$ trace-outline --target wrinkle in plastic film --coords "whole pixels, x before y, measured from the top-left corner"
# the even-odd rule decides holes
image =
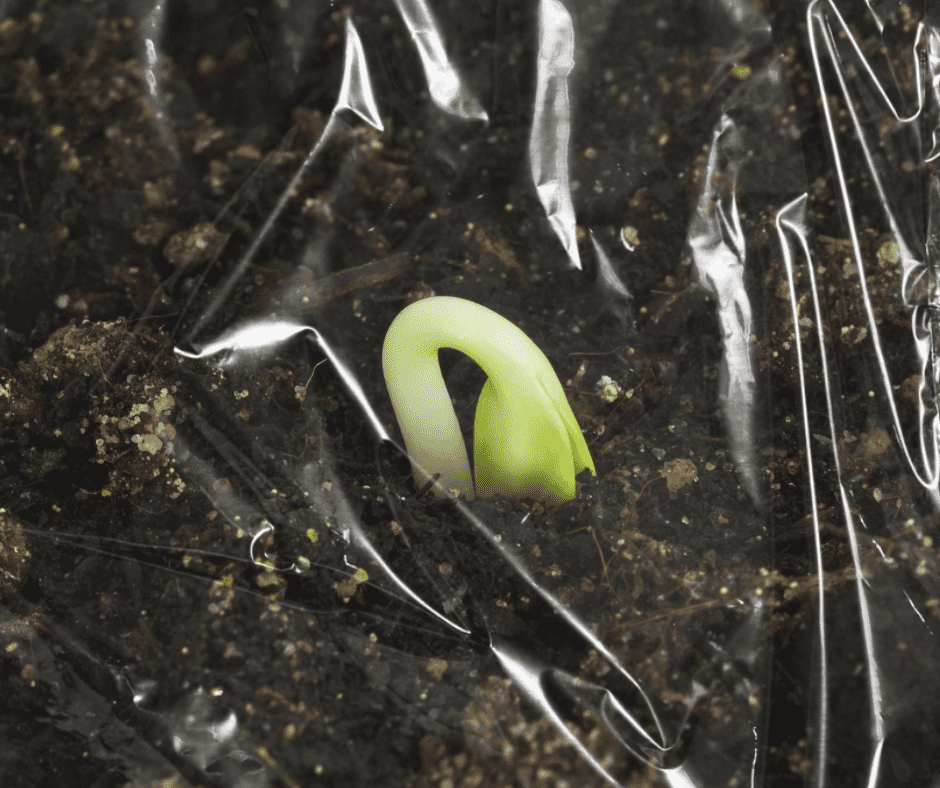
[[[925,229],[914,221],[909,203],[912,196],[923,198],[923,192],[908,190],[902,162],[898,157],[907,143],[918,148],[920,105],[905,117],[903,107],[897,107],[872,70],[851,35],[845,39],[852,43],[848,55],[859,65],[863,75],[875,83],[879,100],[870,117],[864,117],[856,110],[853,98],[856,92],[848,81],[833,36],[833,29],[846,31],[846,24],[836,8],[824,3],[812,3],[807,16],[816,79],[820,90],[825,92],[827,81],[834,78],[863,156],[863,160],[891,234],[881,258],[901,268],[901,296],[911,316],[911,328],[922,371],[922,384],[934,378],[932,355],[935,342],[917,338],[928,325],[931,337],[936,337],[933,320],[923,321],[921,310],[935,289],[932,272],[925,259]],[[937,412],[926,412],[919,406],[918,432],[919,458],[911,453],[897,405],[892,373],[889,368],[874,307],[861,247],[861,237],[853,206],[854,201],[847,178],[841,134],[837,132],[829,105],[824,103],[823,109],[841,204],[846,223],[865,313],[882,388],[891,416],[894,431],[910,468],[920,483],[929,490],[935,506],[940,505],[937,488],[940,481],[939,422]],[[873,123],[891,117],[898,124],[890,139],[891,144],[878,150],[872,145]],[[910,55],[920,101],[922,79],[921,60],[915,47]],[[921,38],[919,25],[917,39]]]
[[[219,288],[213,299],[190,332],[191,336],[198,335],[203,327],[207,325],[240,281],[274,227],[279,217],[288,204],[292,194],[303,177],[322,154],[326,147],[340,139],[349,139],[351,132],[350,121],[357,117],[379,131],[383,129],[372,86],[361,40],[351,20],[347,19],[345,25],[346,41],[342,82],[336,104],[321,135],[287,185],[259,231],[223,286]],[[295,285],[284,294],[283,309],[293,312],[309,305],[309,297],[304,297],[303,288]]]
[[[690,227],[689,242],[696,269],[704,287],[716,300],[723,342],[721,396],[732,454],[746,489],[755,502],[761,498],[756,471],[754,420],[756,381],[751,345],[753,333],[750,301],[744,284],[745,243],[739,221],[736,197],[736,176],[742,150],[739,134],[730,118],[725,117],[712,142],[706,180],[697,212]],[[716,179],[719,169],[731,180],[728,192],[723,195],[718,192]]]
[[[513,571],[536,593],[585,641],[585,649],[592,646],[635,688],[639,719],[613,693],[599,686],[592,687],[571,675],[562,681],[569,698],[581,711],[593,713],[624,749],[668,774],[670,785],[684,785],[675,766],[667,770],[660,764],[671,748],[663,743],[666,736],[651,700],[619,660],[591,632],[589,625],[573,614],[559,598],[541,586],[519,555],[505,548],[499,538],[469,509],[462,506],[464,519],[490,543],[508,570]],[[371,585],[385,581],[394,592],[463,637],[471,634],[470,628],[446,613],[446,600],[425,599],[403,579],[378,551],[336,483],[336,473],[322,460],[302,463],[293,474],[316,511],[331,522],[331,527],[358,557],[344,557],[345,566],[354,574],[366,567]],[[507,644],[491,631],[484,615],[481,636],[489,640],[491,649],[514,683],[553,720],[594,768],[609,781],[617,782],[567,727],[550,697],[543,692],[530,693],[527,689],[563,678],[564,674],[548,667],[535,654]],[[274,533],[276,523],[285,525],[284,513],[266,506],[263,519],[252,512],[250,502],[217,492],[212,498],[217,510],[231,522],[257,522],[257,527],[248,534],[252,536],[252,549],[259,538]],[[245,457],[232,456],[221,436],[208,436],[208,443],[221,452],[231,468],[240,465],[245,469],[239,474],[254,490],[254,497],[262,501],[270,482],[260,478],[260,473]],[[376,428],[377,440],[388,439],[364,397],[359,382],[338,362],[320,337],[320,344],[338,369],[348,390]],[[238,365],[239,357],[230,350],[255,344],[232,331],[227,338],[226,369]],[[191,456],[179,435],[172,449],[179,460],[193,469],[196,478],[198,465]],[[203,351],[209,359],[219,352],[219,342],[209,344]],[[270,565],[271,557],[263,554],[251,559],[260,566]],[[645,730],[644,723],[652,720],[658,733],[654,739]],[[278,571],[303,572],[296,564]],[[197,414],[191,414],[197,427],[201,421]],[[630,731],[628,740],[624,739],[624,727]]]
[[[562,244],[573,266],[580,269],[581,265],[576,239],[576,220],[569,177],[569,157],[571,118],[571,107],[568,81],[575,64],[575,36],[571,15],[560,0],[539,0],[539,44],[534,114],[529,144],[529,155],[533,181],[549,222]]]
[[[852,565],[854,597],[836,593],[823,605],[832,577],[823,560],[825,524],[815,513],[826,505],[817,501],[818,471],[809,478],[819,587],[817,649],[820,656],[813,782],[818,785],[836,784],[830,763],[842,761],[850,725],[844,713],[845,642],[858,656],[858,671],[864,678],[864,691],[855,697],[862,708],[867,747],[859,766],[859,778],[870,785],[887,784],[904,771],[901,737],[920,713],[909,692],[921,671],[936,661],[936,639],[921,610],[934,584],[922,565],[911,574],[910,564],[899,565],[884,551],[885,537],[907,542],[904,532],[930,543],[920,530],[928,520],[907,495],[899,495],[895,514],[885,533],[883,515],[871,510],[870,495],[858,472],[859,449],[852,450],[845,425],[852,421],[843,401],[858,399],[843,355],[827,327],[834,324],[833,288],[824,289],[815,272],[827,270],[814,261],[805,240],[808,234],[800,205],[778,215],[778,226],[800,239],[796,255],[786,250],[791,241],[781,238],[787,264],[793,325],[816,329],[809,376],[801,376],[807,458],[815,453],[834,475],[828,490],[820,486],[819,495],[834,502]],[[902,186],[906,180],[897,153],[918,149],[920,107],[906,117],[890,97],[905,89],[880,83],[876,65],[867,63],[852,35],[835,37],[832,30],[850,31],[836,8],[827,3],[813,3],[807,17],[817,87],[824,94],[829,83],[837,86],[832,106],[844,105],[852,134],[836,124],[830,104],[822,103],[835,183],[848,233],[844,257],[836,258],[850,282],[851,311],[865,321],[873,360],[869,400],[879,396],[904,462],[895,472],[901,485],[906,484],[904,467],[924,490],[936,511],[936,410],[924,392],[934,385],[934,341],[928,301],[932,274],[922,255],[930,250],[911,204],[924,192]],[[913,431],[920,446],[919,459],[909,448],[910,425],[902,423],[898,392],[890,366],[897,357],[895,331],[885,320],[886,297],[894,299],[907,323],[907,341],[918,372],[910,399],[915,402]],[[886,229],[872,260],[869,230],[860,230],[856,206],[870,201],[873,195]],[[869,193],[859,188],[847,152],[859,145]],[[891,444],[884,427],[870,425],[866,457],[882,453],[872,442]],[[917,657],[903,670],[897,664],[897,648],[910,648],[905,639],[918,640]],[[875,126],[889,116],[896,122],[885,140],[874,145]],[[916,43],[911,51],[917,103],[923,99]],[[878,268],[888,272],[891,290],[878,292]],[[819,412],[826,414],[826,440],[814,430]],[[802,330],[794,333],[801,371],[804,365]],[[857,75],[874,84],[877,100],[872,102]],[[812,442],[831,448],[832,457],[813,449]],[[917,594],[902,589],[912,583],[922,586]],[[819,378],[822,391],[808,381]],[[875,500],[882,501],[881,489],[874,491]],[[822,398],[822,407],[808,404]],[[914,618],[900,611],[911,608]]]
[[[442,110],[460,119],[486,121],[487,113],[447,54],[446,47],[432,9],[425,0],[396,0],[396,6],[409,31],[413,42],[418,51],[432,101]]]

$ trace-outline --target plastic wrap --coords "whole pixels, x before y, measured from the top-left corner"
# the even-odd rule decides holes
[[[940,785],[940,570],[936,545],[940,479],[937,402],[938,10],[935,4],[567,0],[276,2],[0,2],[0,257],[0,781],[5,786],[637,786]],[[544,351],[558,375],[596,463],[569,503],[439,496],[414,484],[382,375],[381,344],[392,319],[408,304],[431,295],[457,296],[489,307],[518,326]],[[467,356],[442,350],[440,363],[468,446],[484,374]]]

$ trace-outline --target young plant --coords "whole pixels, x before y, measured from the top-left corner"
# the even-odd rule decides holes
[[[576,495],[575,475],[585,468],[596,473],[589,450],[560,383],[548,359],[518,327],[496,313],[476,303],[453,297],[430,297],[408,306],[392,322],[383,345],[383,368],[389,393],[412,463],[416,483],[420,489],[439,474],[439,484],[469,497],[499,494],[553,502],[568,501]],[[477,404],[474,426],[474,484],[464,440],[439,366],[438,352],[441,347],[457,349],[476,361],[488,376]]]

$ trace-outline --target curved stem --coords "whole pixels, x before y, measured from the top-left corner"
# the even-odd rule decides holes
[[[516,412],[544,414],[564,437],[569,463],[594,470],[588,450],[552,365],[531,339],[511,322],[479,304],[453,297],[430,297],[410,305],[397,316],[388,331],[383,348],[383,367],[391,400],[411,458],[417,486],[425,484],[435,472],[441,474],[440,483],[472,497],[474,489],[467,452],[439,365],[438,352],[442,347],[460,350],[479,364],[488,377],[487,387],[500,395],[501,400],[514,404],[500,413],[507,418]],[[479,406],[476,423],[481,423]],[[506,424],[506,432],[515,425]]]

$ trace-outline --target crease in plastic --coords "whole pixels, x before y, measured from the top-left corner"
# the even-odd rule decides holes
[[[164,35],[166,30],[167,4],[164,0],[156,0],[145,14],[139,27],[138,34],[140,41],[140,60],[149,100],[154,114],[154,120],[161,140],[176,160],[181,158],[177,138],[168,120],[166,111],[167,101],[167,91],[163,86],[159,71],[160,66],[157,45]]]
[[[272,319],[242,324],[196,351],[176,351],[181,357],[198,360],[210,360],[227,368],[243,368],[247,361],[260,361],[256,354],[261,347],[269,351],[277,347],[274,338],[282,342],[304,333],[324,354],[371,427],[377,440],[394,443],[370,403],[358,380],[336,350],[320,333],[311,327]],[[331,511],[344,540],[363,553],[368,559],[404,597],[455,632],[468,636],[471,631],[464,623],[442,612],[411,589],[397,574],[375,547],[354,514],[349,503],[338,491],[338,485],[331,484],[329,494],[324,490],[323,482],[328,480],[329,471],[322,466],[329,461],[322,459],[317,463],[306,463],[299,472],[302,486],[321,512]],[[218,509],[232,524],[256,522],[248,507],[232,494],[215,491],[208,471],[202,474],[202,485]],[[217,448],[225,445],[223,437],[217,434],[193,408],[186,408],[187,413]],[[260,537],[275,530],[270,519],[263,519],[250,529],[253,540],[249,550],[251,561],[259,562],[254,547]],[[240,474],[243,479],[263,478],[260,469],[251,467]],[[228,455],[225,459],[236,468],[244,466],[247,458]],[[263,489],[271,484],[252,484],[257,499],[264,501]],[[179,435],[173,442],[172,451],[176,453],[185,450]],[[360,564],[347,558],[347,566],[352,570]],[[268,512],[269,518],[277,520],[277,512]]]
[[[455,117],[469,120],[488,121],[488,115],[451,60],[447,53],[438,23],[431,8],[425,0],[395,0],[396,5],[417,49],[425,75],[432,101],[438,108]]]
[[[694,214],[689,224],[688,239],[694,265],[702,286],[715,299],[723,349],[720,371],[719,400],[725,421],[730,451],[738,476],[752,501],[759,503],[761,496],[755,452],[754,413],[757,388],[752,345],[752,309],[744,281],[746,252],[746,243],[740,223],[736,192],[740,164],[737,152],[741,145],[740,136],[733,120],[725,113],[713,134],[703,186]],[[726,194],[719,184],[719,169],[730,182]]]
[[[327,146],[350,135],[353,129],[346,116],[356,117],[379,131],[385,130],[381,120],[361,39],[352,21],[347,17],[345,24],[346,42],[344,52],[343,77],[337,101],[322,133],[281,193],[275,205],[241,257],[232,267],[232,271],[219,285],[187,336],[185,341],[191,341],[201,333],[227,301],[272,231],[304,175],[308,172]],[[258,169],[262,172],[267,164],[263,162]]]
[[[582,267],[577,245],[576,218],[572,200],[569,171],[569,148],[571,129],[571,104],[569,95],[568,80],[574,66],[575,33],[571,16],[560,0],[539,0],[539,45],[537,61],[537,79],[534,114],[529,142],[529,158],[534,185],[551,227],[561,242],[572,266],[578,269]]]
[[[831,374],[824,330],[825,323],[811,253],[805,242],[806,230],[804,218],[805,198],[801,198],[778,215],[779,232],[789,284],[791,312],[795,327],[800,325],[801,316],[796,294],[795,262],[783,230],[799,240],[813,306],[813,314],[820,359],[820,373],[824,394],[836,487],[854,570],[854,579],[864,652],[867,683],[867,697],[870,713],[868,734],[873,746],[872,757],[868,770],[868,785],[876,786],[880,765],[880,757],[886,737],[884,690],[874,637],[870,593],[860,552],[855,515],[843,477]],[[807,382],[800,331],[795,329],[794,335],[800,384],[802,419],[804,423],[804,450],[806,454],[816,564],[818,603],[816,636],[819,640],[818,703],[815,748],[813,760],[813,785],[819,788],[830,784],[828,765],[831,730],[829,707],[830,683],[828,662],[829,642],[825,621],[825,575],[822,557],[821,524],[819,520],[811,434],[811,416],[807,395]]]
[[[928,415],[920,405],[918,430],[922,468],[913,458],[901,423],[891,376],[883,348],[879,329],[867,284],[865,267],[836,127],[829,102],[821,101],[821,106],[844,215],[848,228],[854,264],[858,274],[865,314],[886,403],[890,411],[894,433],[908,465],[917,480],[928,492],[936,511],[940,508],[940,414]],[[846,110],[851,118],[858,143],[862,148],[868,172],[877,191],[898,250],[903,279],[902,292],[906,303],[915,307],[923,300],[914,290],[912,284],[930,276],[930,290],[936,285],[924,261],[918,259],[905,241],[875,161],[874,154],[851,97],[828,22],[831,15],[845,29],[845,23],[832,4],[824,0],[813,0],[807,10],[807,23],[812,61],[820,95],[826,95],[823,59],[819,48],[823,46],[838,82]],[[933,369],[932,348],[937,345],[932,326],[929,341],[918,341],[917,312],[916,307],[912,312],[912,331],[922,370]],[[881,95],[885,105],[895,111],[883,90]],[[920,106],[912,118],[897,118],[904,123],[914,119],[920,111]],[[853,36],[849,33],[847,37],[860,56]],[[931,374],[923,376],[922,380],[934,380]]]
[[[633,295],[616,272],[613,262],[592,229],[589,234],[594,251],[597,269],[596,277],[598,288],[603,297],[625,323],[633,325],[633,320],[629,312],[629,306],[633,299]],[[628,251],[633,251],[625,237],[620,233],[623,244],[628,247]]]
[[[796,288],[796,267],[801,259],[812,283],[814,275],[812,254],[806,240],[808,230],[805,217],[807,196],[803,194],[779,210],[777,217],[777,230],[782,259],[787,276],[799,388],[805,458],[816,572],[817,612],[816,633],[819,664],[815,674],[818,678],[816,719],[812,758],[812,785],[821,788],[826,785],[826,767],[830,745],[830,673],[828,664],[829,640],[826,618],[826,592],[816,475],[815,448],[812,431],[807,378],[802,336],[799,329],[801,317]],[[828,381],[824,350],[820,350],[823,360],[823,379]],[[818,306],[813,310],[817,326],[822,326]],[[810,285],[815,307],[817,294],[815,286]]]

